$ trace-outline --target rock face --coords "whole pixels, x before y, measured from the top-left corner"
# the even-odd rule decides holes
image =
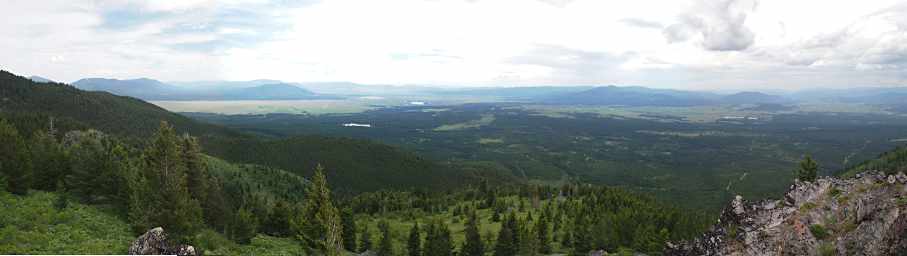
[[[668,243],[664,255],[907,255],[907,177],[902,173],[887,176],[871,170],[850,179],[822,178],[812,182],[795,182],[782,200],[765,200],[748,202],[738,195],[723,211],[716,225],[696,240],[679,243]]]
[[[162,227],[159,227],[152,229],[137,238],[128,249],[128,255],[169,255],[192,256],[196,256],[197,254],[193,246],[185,245],[173,245],[167,240],[167,236]]]

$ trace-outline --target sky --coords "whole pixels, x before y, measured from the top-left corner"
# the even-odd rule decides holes
[[[341,81],[372,84],[459,86],[624,85],[704,90],[843,88],[891,86],[907,86],[907,0],[838,0],[641,0],[619,1],[587,0],[268,0],[211,1],[207,0],[133,1],[7,0],[0,12],[0,68],[22,75],[36,75],[67,83],[87,76],[126,79],[144,77],[167,81],[275,79],[292,82]]]

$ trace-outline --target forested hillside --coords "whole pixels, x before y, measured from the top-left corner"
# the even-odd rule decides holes
[[[300,175],[311,175],[312,168],[319,163],[342,171],[328,173],[334,185],[346,191],[367,191],[385,187],[451,187],[462,182],[462,178],[448,168],[401,150],[366,140],[337,139],[313,136],[267,141],[220,126],[195,121],[135,98],[119,96],[104,92],[86,92],[65,84],[55,83],[38,83],[2,70],[0,74],[0,116],[6,119],[26,137],[30,137],[35,131],[47,129],[53,121],[53,128],[61,132],[91,128],[120,137],[129,144],[139,143],[153,132],[160,121],[167,121],[179,133],[187,133],[198,138],[206,153],[234,162],[266,164],[282,168]]]

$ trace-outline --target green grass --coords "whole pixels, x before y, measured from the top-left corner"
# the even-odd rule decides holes
[[[250,244],[245,245],[237,244],[218,233],[210,230],[205,230],[196,236],[194,243],[198,248],[205,248],[204,255],[245,255],[268,256],[272,255],[276,256],[291,255],[305,255],[305,251],[298,240],[290,238],[273,237],[259,234],[251,240]]]
[[[434,131],[453,131],[469,129],[478,128],[483,126],[488,125],[495,121],[495,116],[491,114],[483,114],[480,119],[467,121],[467,122],[452,124],[448,124],[442,125],[434,129]]]
[[[0,192],[0,253],[7,254],[125,254],[134,237],[129,229],[129,225],[119,217],[98,207],[88,206],[73,202],[68,203],[67,207],[62,209],[54,208],[59,195],[55,193],[33,191],[27,196],[16,196]]]

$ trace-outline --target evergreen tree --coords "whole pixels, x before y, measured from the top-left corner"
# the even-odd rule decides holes
[[[813,160],[811,156],[807,155],[799,164],[799,167],[796,172],[797,177],[800,181],[811,182],[816,180],[817,176],[818,169],[819,167],[817,162]]]
[[[421,239],[420,232],[418,222],[416,222],[410,231],[407,246],[408,256],[422,256]]]
[[[465,229],[465,241],[462,247],[460,255],[465,256],[484,256],[484,245],[479,232],[478,225],[479,227],[478,219],[474,210],[470,215],[467,223]]]
[[[229,219],[230,212],[233,208],[223,189],[223,185],[224,181],[219,178],[213,176],[209,176],[207,196],[206,200],[202,201],[204,222],[216,230],[225,233]],[[280,231],[273,231],[277,233],[283,232],[283,236],[289,235],[289,219],[293,209],[287,209],[286,218],[282,220],[282,227],[275,229]],[[279,201],[277,208],[275,206],[275,211],[279,210],[281,205]],[[272,221],[276,220],[277,216],[272,216]]]
[[[537,237],[539,248],[538,252],[544,254],[550,254],[552,251],[551,244],[551,238],[549,234],[549,230],[547,220],[544,216],[540,217],[535,226],[535,233]]]
[[[142,170],[141,175],[146,179],[145,188],[133,189],[132,198],[131,215],[135,221],[146,221],[146,223],[133,223],[138,227],[146,228],[160,226],[167,230],[170,235],[179,241],[183,241],[200,227],[201,222],[201,208],[196,200],[192,199],[187,186],[185,165],[182,161],[179,137],[175,133],[172,126],[165,122],[161,122],[159,128],[142,155]],[[137,215],[148,215],[137,217]]]
[[[230,225],[230,237],[239,244],[246,244],[250,243],[251,239],[256,235],[258,222],[254,214],[246,207],[242,207],[234,216],[233,220]]]
[[[377,252],[377,256],[390,256],[394,255],[392,238],[390,233],[390,229],[389,225],[387,221],[382,219],[382,220],[378,222],[378,229],[381,234],[381,238]]]
[[[0,119],[0,175],[5,176],[7,190],[15,194],[23,195],[26,194],[31,185],[32,175],[32,164],[25,141],[19,134],[17,130],[3,119]]]
[[[69,173],[70,165],[65,152],[60,144],[53,135],[43,130],[40,130],[32,136],[30,151],[33,164],[33,188],[48,191],[56,190],[65,177]]]
[[[208,184],[207,169],[206,163],[203,158],[198,140],[194,137],[184,134],[181,139],[182,141],[182,153],[181,151],[182,160],[186,166],[187,178],[187,184],[189,192],[193,199],[199,200],[205,200],[207,197],[206,193]]]
[[[451,256],[453,253],[453,247],[449,227],[441,221],[439,220],[430,224],[427,229],[427,233],[425,245],[423,249],[423,255],[428,256],[428,255]]]
[[[341,212],[342,231],[343,237],[343,244],[345,249],[352,251],[356,250],[357,246],[356,235],[356,225],[353,213],[351,208],[344,208]]]
[[[367,225],[363,225],[362,230],[360,241],[361,241],[360,246],[358,251],[360,252],[364,252],[368,251],[372,249],[372,243],[371,234],[369,230],[369,226]]]
[[[497,240],[495,247],[494,256],[512,256],[517,255],[518,245],[518,234],[515,232],[517,227],[515,215],[511,211],[511,214],[505,219],[500,231],[499,232]]]
[[[302,242],[304,246],[318,253],[330,256],[341,255],[343,247],[342,240],[342,230],[339,212],[332,202],[330,192],[324,172],[324,168],[320,165],[318,165],[313,176],[311,185],[306,188],[306,199],[301,214],[293,221],[297,236]]]
[[[267,220],[263,223],[261,228],[264,233],[274,236],[286,236],[290,234],[290,220],[293,210],[288,203],[279,199],[268,216]],[[349,247],[354,249],[355,247]]]

